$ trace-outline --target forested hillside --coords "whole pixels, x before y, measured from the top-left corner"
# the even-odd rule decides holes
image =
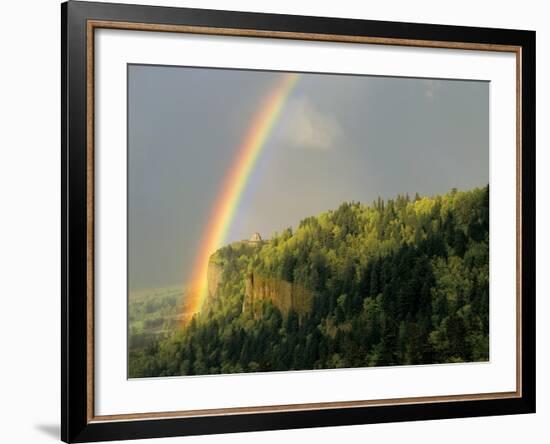
[[[370,206],[348,201],[335,210],[302,220],[294,231],[290,227],[263,244],[237,243],[222,248],[211,258],[223,271],[216,294],[188,324],[161,338],[130,348],[129,377],[138,377],[268,371],[481,361],[489,360],[489,191],[486,187],[465,192],[454,190],[444,196],[410,198],[406,195],[385,201],[379,199]],[[309,308],[298,313],[294,309],[281,310],[273,300],[262,300],[260,311],[243,309],[248,276],[255,276],[270,282],[284,282],[313,296]]]

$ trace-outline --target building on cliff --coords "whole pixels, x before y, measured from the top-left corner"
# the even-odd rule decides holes
[[[253,243],[257,243],[262,242],[262,238],[258,232],[255,232],[251,237],[249,240],[249,242]]]

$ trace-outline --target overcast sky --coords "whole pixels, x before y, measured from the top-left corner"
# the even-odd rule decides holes
[[[303,74],[292,92],[251,176],[230,232],[228,241],[248,238],[256,230],[265,238],[290,226],[295,227],[302,218],[336,208],[344,201],[370,203],[379,196],[390,199],[400,193],[430,195],[448,192],[451,188],[466,189],[487,185],[489,178],[489,84],[485,82],[437,80],[317,74]],[[129,69],[128,172],[129,286],[135,289],[183,284],[193,260],[212,204],[220,189],[220,185],[262,100],[278,81],[280,74],[274,72],[131,65]]]

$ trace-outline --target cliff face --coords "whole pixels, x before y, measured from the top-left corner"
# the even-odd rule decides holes
[[[207,282],[208,286],[207,291],[207,299],[206,304],[208,305],[213,302],[217,295],[219,286],[222,282],[223,270],[222,266],[210,260],[208,267],[207,274]]]
[[[288,315],[289,311],[293,310],[298,314],[300,318],[305,314],[310,311],[313,301],[314,296],[313,292],[301,286],[279,279],[264,277],[254,273],[249,273],[244,279],[245,294],[243,301],[242,312],[252,313],[255,318],[261,317],[262,303],[265,301],[269,301],[280,310],[283,315]],[[207,299],[205,302],[205,308],[209,307],[219,297],[219,288],[223,281],[223,265],[210,260],[207,275],[208,286]]]
[[[245,284],[245,295],[243,303],[243,312],[251,312],[256,318],[261,315],[262,302],[269,301],[280,310],[283,315],[288,315],[289,311],[294,310],[301,317],[305,314],[310,311],[315,293],[301,286],[280,279],[268,278],[251,273],[246,277]]]

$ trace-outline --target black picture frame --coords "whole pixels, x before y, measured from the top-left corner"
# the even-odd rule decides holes
[[[82,442],[300,428],[529,413],[535,412],[535,102],[535,31],[528,31],[375,21],[162,7],[69,1],[61,5],[62,167],[62,242],[61,385],[61,439],[66,442]],[[517,46],[521,49],[521,156],[520,160],[521,254],[519,261],[521,268],[521,328],[519,332],[521,352],[521,395],[513,398],[431,402],[289,411],[107,421],[96,421],[90,416],[89,375],[93,370],[88,359],[88,344],[92,333],[87,296],[89,280],[88,221],[89,216],[87,170],[88,125],[87,90],[87,24],[91,20],[170,25],[179,25],[339,36],[367,36],[375,38]]]

